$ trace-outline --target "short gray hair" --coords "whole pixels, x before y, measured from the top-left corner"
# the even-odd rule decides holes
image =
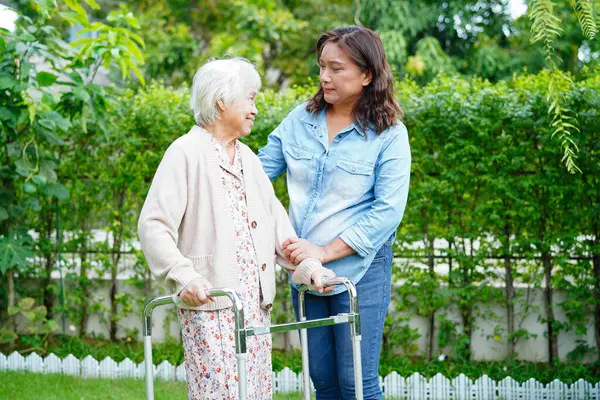
[[[210,60],[199,69],[194,76],[190,104],[194,114],[194,119],[199,126],[207,125],[219,120],[220,116],[217,101],[221,100],[227,105],[236,100],[240,100],[242,96],[251,91],[260,89],[261,81],[260,77],[254,66],[247,60],[243,58],[231,58]]]

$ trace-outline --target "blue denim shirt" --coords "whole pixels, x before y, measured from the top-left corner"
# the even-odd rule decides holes
[[[357,252],[327,264],[337,275],[348,277],[355,285],[366,272],[379,248],[387,241],[393,240],[406,206],[409,186],[411,157],[407,131],[401,121],[378,135],[371,129],[363,131],[354,123],[339,132],[329,147],[325,111],[314,113],[306,112],[304,103],[293,110],[269,136],[267,144],[258,154],[266,173],[272,181],[286,171],[290,204],[289,213],[293,226],[298,236],[323,247],[338,237]],[[332,294],[343,292],[345,287],[337,287]]]

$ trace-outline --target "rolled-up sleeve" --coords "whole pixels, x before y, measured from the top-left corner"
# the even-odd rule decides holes
[[[347,245],[351,247],[362,257],[366,257],[374,251],[378,250],[397,228],[401,221],[405,210],[408,196],[410,176],[411,157],[408,136],[405,126],[398,126],[399,131],[382,150],[375,171],[374,200],[371,205],[370,210],[365,214],[354,224],[343,232],[340,237]]]

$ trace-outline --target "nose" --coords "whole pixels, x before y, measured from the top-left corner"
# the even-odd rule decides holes
[[[255,116],[257,115],[258,111],[255,104],[253,104],[251,110],[251,114]]]
[[[331,81],[329,73],[326,67],[321,70],[320,77],[321,82],[325,82],[327,83]]]

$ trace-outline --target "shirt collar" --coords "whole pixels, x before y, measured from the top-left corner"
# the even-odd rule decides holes
[[[327,129],[325,109],[318,112],[312,112],[305,110],[304,111],[299,118],[302,122],[309,125],[313,128],[313,133],[320,125],[326,133]],[[364,137],[367,137],[369,131],[373,130],[369,124],[366,129],[367,130],[361,128],[355,121],[347,127],[343,129],[340,133],[345,133],[354,130],[360,135]]]

